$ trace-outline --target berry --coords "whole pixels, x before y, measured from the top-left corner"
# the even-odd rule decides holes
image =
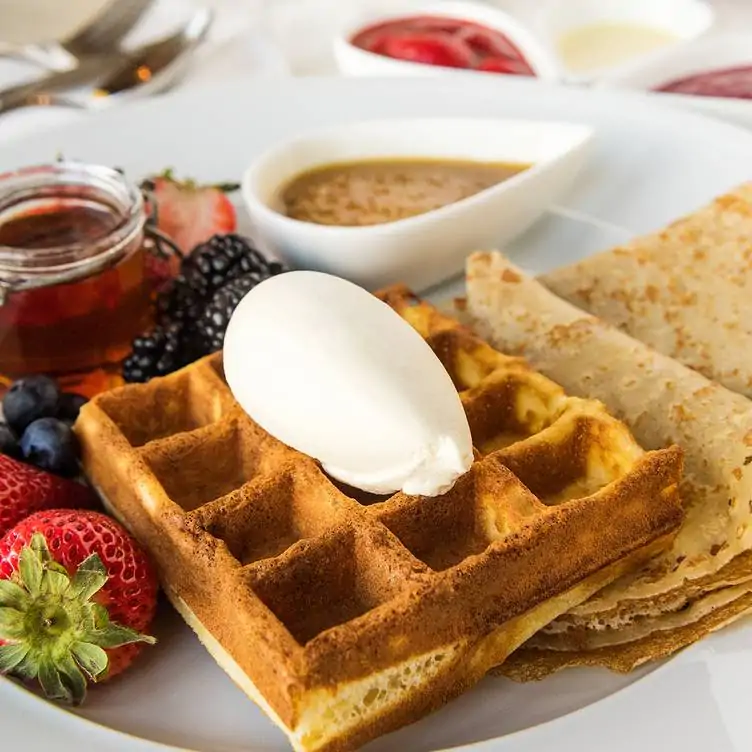
[[[445,67],[462,68],[469,68],[473,67],[474,57],[472,50],[461,40],[447,34],[435,33],[416,32],[408,34],[391,36],[384,40],[379,52],[386,56],[412,62]]]
[[[20,448],[18,444],[16,436],[8,425],[0,423],[0,452],[1,454],[16,458],[20,458],[21,454]]]
[[[215,236],[197,247],[182,261],[180,274],[156,297],[157,326],[153,331],[134,340],[131,354],[123,361],[122,373],[126,382],[141,382],[173,372],[199,358],[221,348],[227,323],[235,307],[245,293],[263,279],[286,270],[281,263],[267,259],[243,238],[234,234]]]
[[[132,352],[123,363],[123,378],[130,383],[144,382],[154,377],[167,375],[184,366],[201,355],[200,349],[192,345],[183,334],[184,324],[178,322],[155,328],[150,334],[134,339]]]
[[[502,57],[487,57],[478,64],[476,70],[493,73],[498,73],[514,75],[529,75],[526,66],[513,59]]]
[[[0,538],[4,535],[10,528],[33,513],[41,510],[55,508],[84,508],[93,506],[95,499],[93,492],[86,486],[74,481],[61,478],[6,456],[0,455]]]
[[[56,417],[61,421],[72,424],[75,423],[81,408],[88,401],[86,397],[75,393],[66,393],[61,393],[58,403],[57,413]]]
[[[2,404],[5,419],[13,431],[20,435],[28,425],[36,419],[55,415],[57,408],[60,392],[54,380],[45,375],[36,375],[20,379],[13,383],[3,399]]]
[[[76,705],[84,701],[88,680],[100,682],[112,678],[130,665],[140,651],[142,643],[153,644],[155,639],[141,634],[150,626],[155,612],[158,587],[154,571],[145,553],[119,524],[102,514],[91,511],[51,510],[36,513],[16,525],[0,541],[0,643],[0,673],[8,673],[26,681],[38,680],[48,698]]]
[[[158,309],[162,318],[171,319],[195,319],[206,303],[217,290],[232,280],[252,271],[261,273],[268,272],[274,263],[267,260],[243,238],[234,234],[214,236],[207,242],[196,247],[182,263],[181,272],[172,287],[158,298]]]
[[[176,245],[186,253],[218,233],[230,233],[236,229],[237,221],[235,209],[225,193],[229,190],[234,190],[237,186],[201,186],[192,181],[176,181],[169,170],[147,182],[152,189],[157,211],[157,228],[167,235]]]
[[[78,461],[79,445],[76,437],[69,425],[55,418],[46,417],[33,421],[25,430],[21,438],[21,449],[24,459],[42,469],[64,476],[74,476],[79,472]]]
[[[144,255],[145,275],[151,290],[158,291],[164,289],[169,282],[176,277],[179,272],[180,264],[180,257],[175,254],[167,256],[159,255],[156,251],[150,250]]]
[[[268,278],[269,274],[263,275],[256,272],[252,272],[244,276],[230,282],[215,293],[197,323],[197,329],[204,342],[207,352],[213,352],[222,349],[225,333],[230,319],[235,309],[244,296],[262,280]]]
[[[204,303],[203,292],[195,289],[184,275],[180,274],[168,287],[157,296],[156,306],[157,312],[157,319],[160,323],[181,322],[188,321],[195,318],[203,308]]]

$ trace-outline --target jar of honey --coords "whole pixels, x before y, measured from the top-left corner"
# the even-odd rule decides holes
[[[148,326],[150,315],[150,292],[145,273],[145,233],[146,211],[141,190],[117,171],[106,167],[67,162],[22,169],[0,175],[0,389],[4,389],[12,380],[29,373],[44,373],[57,378],[63,388],[90,396],[119,382],[119,363],[127,353],[134,336]]]

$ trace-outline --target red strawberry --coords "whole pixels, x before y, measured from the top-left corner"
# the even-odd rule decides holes
[[[145,272],[151,289],[158,292],[162,290],[171,280],[179,274],[180,268],[180,259],[176,254],[168,257],[159,256],[153,252],[148,252],[145,257]]]
[[[235,185],[201,186],[192,181],[176,181],[169,170],[164,173],[148,181],[153,192],[157,210],[157,228],[170,237],[181,250],[187,254],[198,245],[206,241],[214,235],[234,232],[237,225],[235,208],[226,195],[228,191],[236,189]]]
[[[463,41],[443,34],[417,32],[409,35],[395,35],[388,38],[384,41],[383,46],[379,51],[386,56],[412,62],[446,67],[463,68],[471,68],[474,60],[472,51]]]
[[[501,57],[487,57],[479,63],[476,69],[479,71],[517,75],[530,75],[527,66],[523,63],[509,58]]]
[[[74,481],[57,476],[0,454],[0,536],[4,535],[14,525],[35,512],[46,509],[59,508],[78,508],[91,507],[95,501],[94,493],[87,487]]]
[[[92,511],[48,510],[32,515],[11,529],[0,541],[0,672],[29,681],[36,679],[50,699],[79,704],[85,697],[87,681],[105,681],[131,665],[143,643],[154,644],[154,638],[141,634],[151,623],[155,612],[158,587],[154,572],[144,552],[119,524],[105,515]]]

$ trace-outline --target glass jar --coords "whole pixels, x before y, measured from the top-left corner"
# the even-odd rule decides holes
[[[27,168],[0,175],[0,389],[14,379],[29,373],[45,373],[57,378],[63,388],[89,395],[120,383],[117,365],[128,352],[132,338],[148,326],[150,317],[150,292],[146,277],[145,223],[146,211],[141,190],[117,171],[106,167],[68,162]]]

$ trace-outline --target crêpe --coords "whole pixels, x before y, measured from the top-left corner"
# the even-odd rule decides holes
[[[629,243],[541,276],[540,281],[559,296],[621,329],[637,339],[691,367],[734,391],[752,397],[752,239],[752,183],[747,183],[656,233],[634,239]]]
[[[497,253],[475,253],[468,261],[467,306],[471,324],[501,350],[524,354],[533,365],[573,393],[601,400],[630,427],[641,445],[652,449],[676,442],[685,449],[687,481],[683,490],[688,516],[672,547],[640,570],[621,579],[551,625],[527,647],[539,659],[548,639],[559,649],[566,633],[571,632],[570,655],[552,657],[551,667],[586,662],[599,662],[625,669],[683,646],[748,610],[746,586],[752,579],[752,470],[752,402],[562,300]],[[610,630],[630,629],[644,619],[660,620],[665,615],[664,630],[658,623],[647,637],[635,633],[633,642],[603,647]],[[742,585],[732,602],[702,599],[713,591]]]

